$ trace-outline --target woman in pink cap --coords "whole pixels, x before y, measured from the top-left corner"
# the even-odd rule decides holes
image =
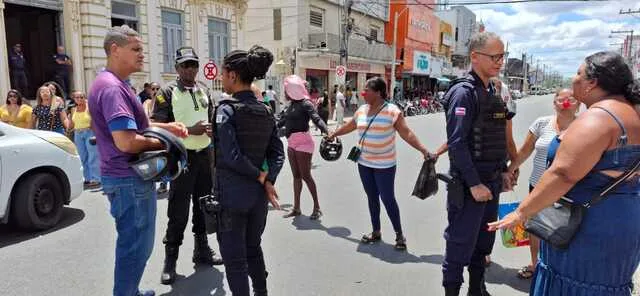
[[[278,127],[285,127],[288,144],[287,154],[291,167],[294,180],[294,206],[291,212],[283,217],[287,218],[301,215],[300,204],[300,197],[302,189],[302,181],[305,182],[313,198],[314,206],[310,219],[315,220],[322,216],[318,199],[316,185],[311,175],[312,157],[315,148],[313,139],[309,131],[309,119],[317,126],[325,136],[328,132],[326,124],[319,116],[310,100],[310,97],[306,87],[307,82],[298,76],[292,75],[285,78],[284,83],[285,97],[290,103],[289,107],[278,123]]]

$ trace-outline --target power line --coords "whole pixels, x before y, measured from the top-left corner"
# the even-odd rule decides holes
[[[445,6],[468,5],[479,5],[502,4],[528,3],[539,2],[605,2],[609,0],[508,0],[488,1],[484,1],[480,2],[470,1],[464,1],[449,3],[435,3],[430,5],[441,6]],[[393,2],[390,2],[390,4],[415,5],[424,5],[426,4],[417,3]],[[385,2],[369,1],[364,0],[358,2],[373,2],[381,4],[385,4]]]

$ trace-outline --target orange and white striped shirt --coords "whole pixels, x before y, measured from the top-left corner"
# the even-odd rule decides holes
[[[396,165],[396,154],[395,143],[396,131],[394,126],[398,118],[402,112],[395,104],[387,103],[375,118],[367,132],[360,147],[362,151],[358,163],[364,166],[372,168],[389,168]],[[370,108],[370,104],[365,104],[358,109],[353,116],[356,123],[358,132],[358,140],[360,139],[373,115],[367,116]]]

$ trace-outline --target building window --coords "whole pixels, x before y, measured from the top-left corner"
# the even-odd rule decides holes
[[[319,8],[314,7],[310,7],[310,25],[317,28],[322,29],[324,28],[323,24],[324,16],[324,10]]]
[[[230,49],[230,24],[229,22],[216,19],[208,19],[208,30],[209,52],[209,56],[218,66],[222,65],[223,60],[225,56],[229,53]]]
[[[456,43],[458,40],[458,32],[459,32],[457,27],[456,26],[455,35],[455,39]]]
[[[163,46],[163,50],[164,72],[169,73],[175,72],[175,54],[178,48],[184,45],[184,38],[183,15],[177,12],[162,10],[161,14],[162,22]]]
[[[112,0],[111,7],[111,26],[119,26],[126,25],[133,29],[137,31],[138,29],[138,15],[136,2],[132,1],[122,0]]]
[[[282,40],[282,22],[281,9],[278,8],[273,10],[273,16],[274,20],[273,24],[274,40]]]
[[[373,26],[370,27],[370,32],[369,37],[371,40],[376,41],[378,40],[378,37],[379,27]]]

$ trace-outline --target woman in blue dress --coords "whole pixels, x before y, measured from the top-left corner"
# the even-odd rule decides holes
[[[623,173],[640,155],[640,81],[634,81],[631,71],[620,55],[612,52],[599,52],[586,58],[573,79],[574,97],[587,106],[588,110],[579,116],[569,127],[560,139],[556,138],[549,147],[549,159],[552,163],[535,188],[516,210],[501,220],[488,225],[493,230],[512,227],[531,217],[564,195],[578,203],[584,203],[600,192],[612,180]],[[545,242],[541,243],[538,265],[530,294],[536,296],[631,296],[632,278],[640,260],[640,173],[636,173],[607,195],[606,199],[588,209],[580,228],[566,250],[557,249]]]

